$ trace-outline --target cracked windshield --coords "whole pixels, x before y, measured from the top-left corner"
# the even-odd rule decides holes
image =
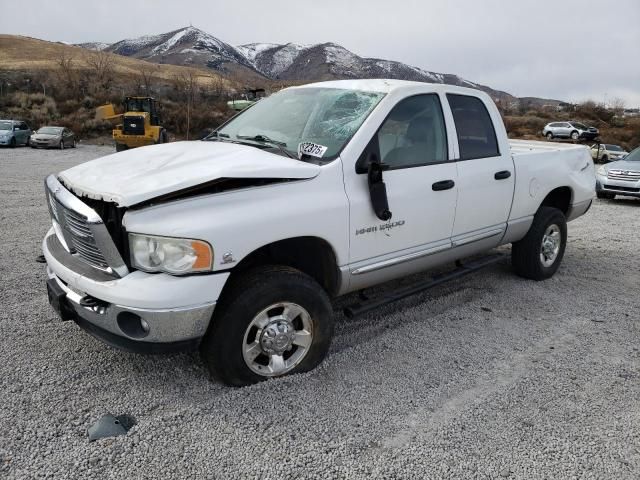
[[[323,158],[332,159],[339,153],[346,143],[357,130],[385,94],[382,93],[323,88],[300,88],[282,91],[262,100],[231,121],[217,132],[217,138],[236,140],[241,139],[266,139],[279,144],[290,153],[297,154],[299,143],[312,143],[326,147]]]

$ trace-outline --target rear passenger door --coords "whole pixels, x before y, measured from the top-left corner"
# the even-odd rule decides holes
[[[505,230],[512,203],[515,183],[514,166],[508,146],[502,145],[505,151],[501,151],[494,127],[494,122],[484,102],[476,96],[447,93],[447,99],[453,115],[459,149],[457,165],[458,169],[458,197],[452,239],[454,247],[480,240],[495,238],[496,246]],[[501,121],[496,110],[494,114],[495,121]]]

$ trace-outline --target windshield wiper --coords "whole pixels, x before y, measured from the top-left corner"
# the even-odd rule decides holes
[[[225,141],[221,139],[229,139],[230,137],[228,134],[220,133],[218,131],[214,131],[210,133],[210,134],[203,138],[203,140],[207,140],[208,141],[212,140],[216,140]]]
[[[265,135],[259,134],[254,136],[236,135],[236,138],[240,140],[248,140],[255,141],[261,143],[266,143],[275,146],[279,151],[283,153],[288,157],[294,159],[299,159],[286,149],[287,145],[285,142],[283,142],[271,139]]]

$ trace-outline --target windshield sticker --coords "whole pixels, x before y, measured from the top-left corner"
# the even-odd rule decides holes
[[[326,151],[327,151],[328,147],[317,144],[310,142],[304,142],[299,144],[298,149],[298,156],[301,157],[304,155],[313,156],[313,157],[322,158]]]

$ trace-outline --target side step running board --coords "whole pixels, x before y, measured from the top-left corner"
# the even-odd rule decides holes
[[[352,318],[380,307],[424,291],[441,284],[462,277],[498,262],[506,258],[506,254],[496,254],[476,259],[463,264],[456,262],[457,267],[455,270],[437,275],[428,280],[391,292],[378,299],[374,299],[361,303],[357,303],[344,308],[344,313],[348,318]],[[364,294],[359,297],[365,299]]]

